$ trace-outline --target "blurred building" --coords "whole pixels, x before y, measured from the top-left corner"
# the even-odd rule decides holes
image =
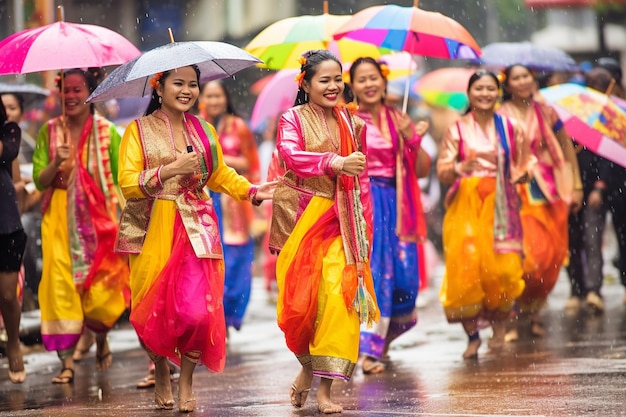
[[[544,11],[546,25],[531,36],[531,41],[538,44],[553,46],[568,52],[580,60],[585,59],[593,59],[599,56],[612,55],[621,60],[622,67],[626,67],[626,0],[526,0],[525,2],[528,7]]]

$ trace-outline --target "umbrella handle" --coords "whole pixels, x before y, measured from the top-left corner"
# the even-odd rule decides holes
[[[408,102],[409,88],[410,76],[408,76],[405,83],[404,94],[403,101],[402,112],[405,113],[407,112]]]

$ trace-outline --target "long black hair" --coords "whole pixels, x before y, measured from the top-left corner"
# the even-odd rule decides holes
[[[151,99],[148,105],[144,115],[145,116],[152,114],[156,110],[161,108],[161,103],[159,100],[160,96],[156,93],[156,88],[152,89]],[[164,85],[164,82],[175,69],[171,69],[173,70],[164,71],[157,81],[158,84]],[[199,84],[200,78],[200,71],[198,65],[190,65],[194,70],[197,76],[197,80]]]
[[[531,75],[536,82],[536,76],[533,70],[529,67],[523,64],[519,64],[514,64],[509,66],[504,69],[503,73],[502,90],[503,88],[502,102],[510,101],[512,98],[512,94],[509,89],[509,83],[510,75],[513,69],[517,67],[520,67],[527,70]]]
[[[302,85],[304,81],[310,82],[313,77],[316,73],[319,66],[322,62],[329,60],[335,61],[339,66],[342,69],[341,61],[332,53],[326,50],[311,50],[302,54],[303,62],[300,69],[300,74],[304,73],[303,79],[301,80],[296,98],[293,106],[304,104],[309,102],[308,94],[305,92]]]
[[[355,60],[351,66],[349,70],[350,84],[353,84],[356,70],[360,65],[365,63],[372,64],[380,74],[385,81],[385,90],[383,95],[381,98],[381,103],[384,103],[385,98],[386,90],[387,79],[383,72],[381,65],[385,64],[385,62],[380,62],[371,57],[360,57]],[[356,98],[351,88],[347,86],[344,93],[344,98],[347,102],[352,101]]]
[[[86,71],[82,69],[78,68],[70,69],[58,74],[56,82],[56,86],[61,94],[65,93],[61,90],[62,83],[68,75],[78,75],[82,76],[85,82],[90,94],[96,89],[98,85],[102,78],[104,71],[102,68],[97,68],[88,68]],[[92,115],[95,111],[95,106],[93,102],[90,105],[90,111]],[[63,77],[63,80],[60,78]]]
[[[469,79],[467,88],[466,92],[469,98],[469,92],[473,84],[484,76],[488,76],[492,78],[496,83],[498,90],[501,86],[500,81],[495,73],[491,71],[484,69],[480,69],[473,74]],[[471,113],[471,103],[466,110],[465,114]]]

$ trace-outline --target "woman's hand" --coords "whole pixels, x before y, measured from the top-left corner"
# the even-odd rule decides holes
[[[427,121],[421,120],[423,121],[419,121],[415,126],[415,129],[418,134],[418,135],[423,136],[428,132],[429,128],[429,122]]]
[[[188,152],[190,153],[178,154],[177,159],[173,162],[164,166],[161,170],[161,180],[165,180],[180,175],[184,175],[196,173],[200,172],[199,155],[195,152]]]
[[[354,152],[345,158],[342,170],[343,174],[351,176],[356,176],[362,173],[366,166],[366,159],[364,154],[360,152]]]
[[[255,196],[255,200],[259,201],[268,200],[272,199],[276,187],[279,181],[273,181],[271,182],[267,182],[259,185]]]
[[[67,159],[69,158],[70,152],[70,145],[66,143],[64,143],[57,146],[56,154],[53,162],[57,168]]]
[[[475,159],[466,160],[455,164],[455,171],[458,175],[463,176],[470,174],[476,170],[480,168],[480,163]]]
[[[397,118],[398,130],[405,140],[408,140],[414,137],[415,132],[413,128],[411,119],[407,113],[400,113],[399,117]]]

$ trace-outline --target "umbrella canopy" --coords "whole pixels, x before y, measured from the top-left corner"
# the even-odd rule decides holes
[[[86,102],[101,101],[113,98],[132,97],[141,97],[151,94],[152,88],[149,83],[149,78],[156,73],[190,65],[198,65],[201,73],[201,81],[208,81],[230,76],[248,67],[263,62],[236,46],[227,43],[208,41],[190,41],[188,42],[173,42],[153,49],[117,68],[106,78],[90,96]]]
[[[257,98],[251,116],[250,123],[252,130],[257,130],[260,125],[268,119],[276,117],[288,109],[293,106],[298,90],[298,84],[294,80],[299,71],[296,69],[285,69],[275,73],[265,86]]]
[[[460,24],[454,20],[439,13],[425,11],[418,8],[415,0],[415,5],[411,7],[403,7],[395,5],[374,6],[361,10],[335,32],[334,38],[338,40],[346,38],[369,43],[379,47],[400,51],[405,51],[415,55],[452,59],[463,58],[467,59],[478,58],[481,52],[480,48],[469,32]]]
[[[546,101],[554,106],[562,121],[567,132],[578,142],[585,146],[593,152],[622,166],[626,167],[626,113],[606,95],[590,88],[571,83],[567,83],[545,88],[540,90],[541,95]]]
[[[415,85],[414,91],[422,97],[427,104],[438,106],[451,108],[458,111],[463,111],[467,108],[468,100],[466,92],[469,79],[475,72],[475,69],[463,68],[442,68],[430,72],[424,75]]]
[[[24,108],[29,108],[34,106],[41,101],[43,101],[50,94],[49,90],[40,87],[34,84],[26,83],[0,83],[0,94],[14,94],[19,95],[24,99]]]
[[[50,70],[92,67],[101,67],[121,64],[138,56],[141,52],[129,41],[118,33],[100,26],[85,24],[76,24],[59,21],[48,25],[18,32],[0,41],[0,54],[3,58],[0,62],[0,74],[20,74]]]
[[[480,62],[486,66],[506,67],[516,64],[522,64],[536,70],[563,71],[575,71],[579,68],[573,58],[565,52],[557,48],[533,44],[529,42],[498,42],[487,45],[483,48]]]
[[[267,68],[274,69],[300,68],[299,57],[308,50],[327,49],[334,53],[343,62],[351,62],[362,56],[371,56],[377,59],[381,53],[378,48],[370,44],[350,40],[334,42],[332,34],[351,18],[347,15],[333,15],[326,12],[321,15],[306,15],[282,19],[270,25],[263,30],[245,46],[245,50],[264,61]]]
[[[389,73],[386,80],[393,80],[411,75],[415,71],[417,70],[417,64],[413,58],[412,55],[406,52],[399,52],[395,53],[381,55],[377,60],[377,61],[386,65],[389,69]],[[345,74],[351,69],[352,61],[344,66],[343,70]]]

